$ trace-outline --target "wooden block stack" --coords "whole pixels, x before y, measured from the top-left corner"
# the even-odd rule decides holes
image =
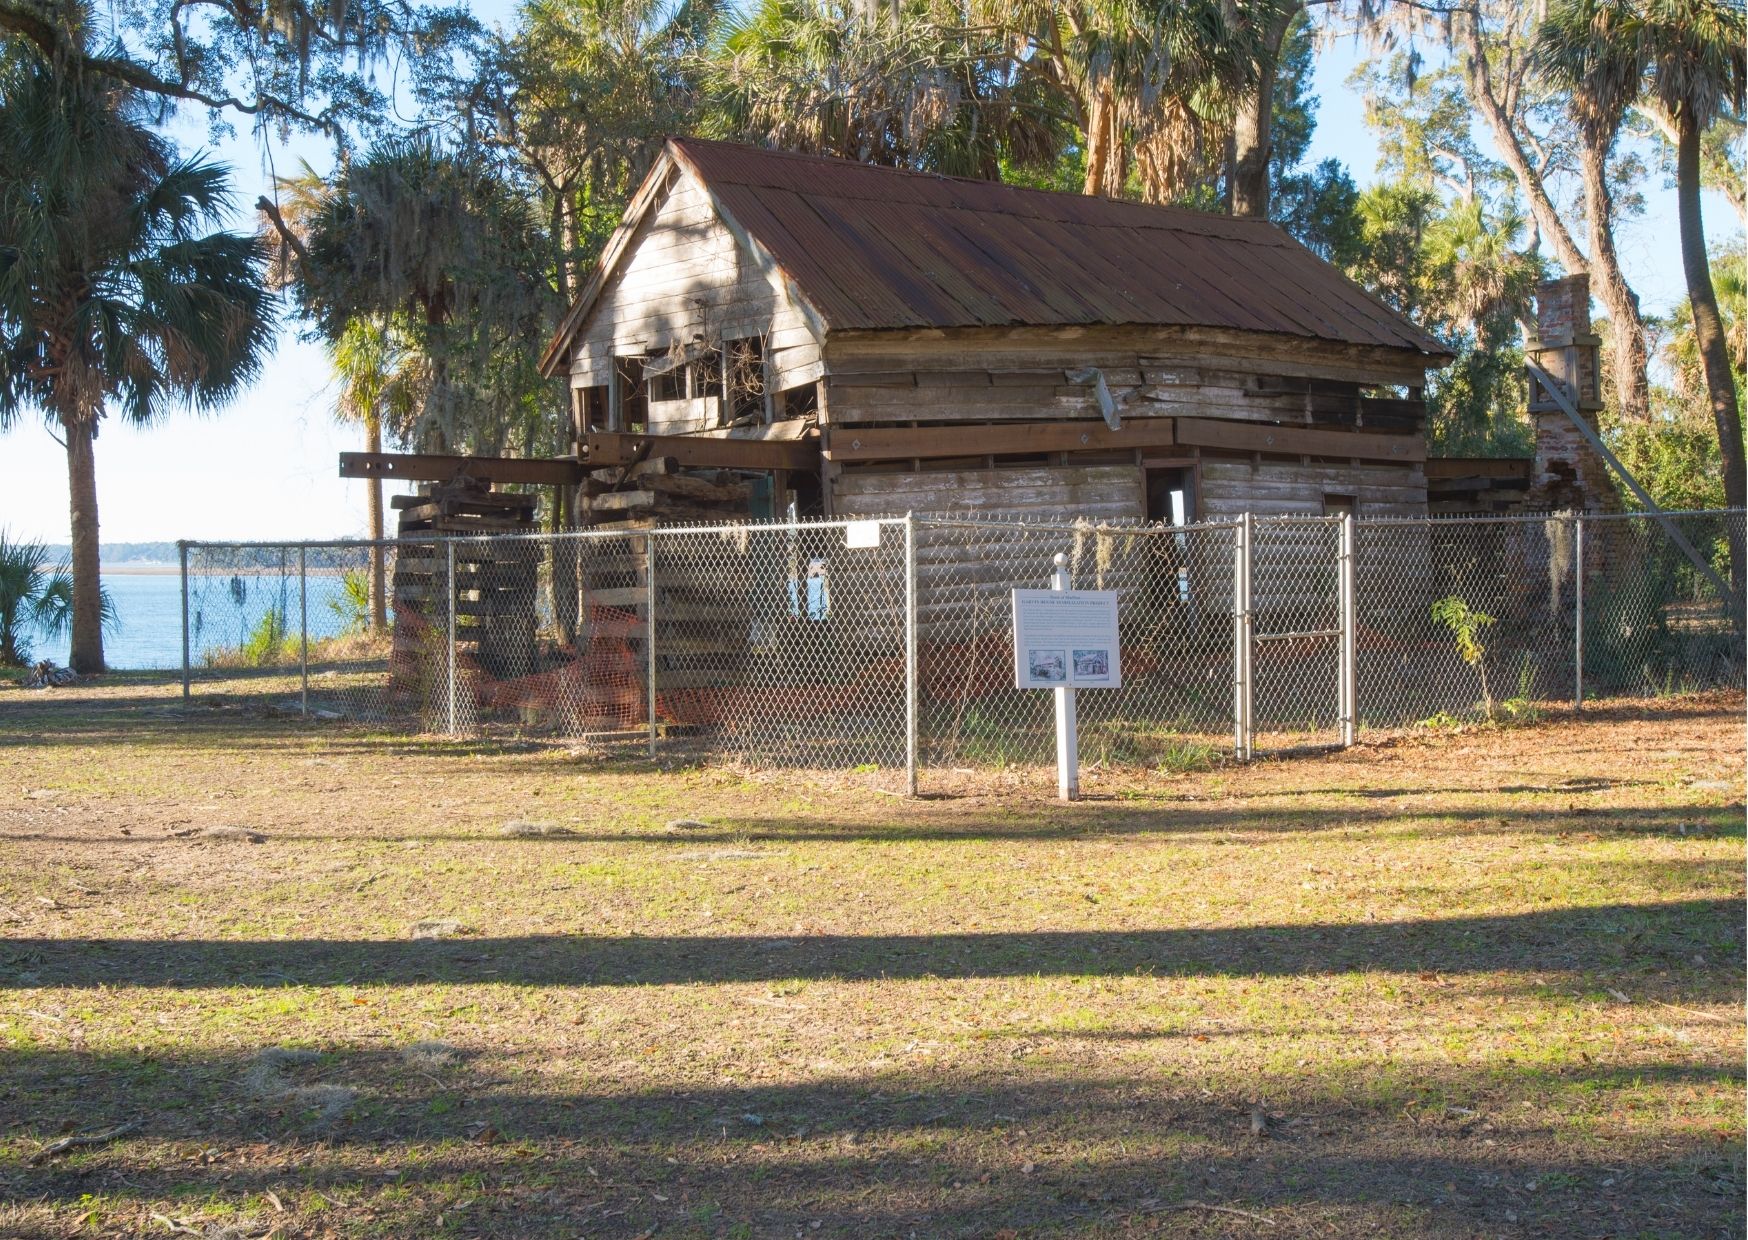
[[[655,524],[716,523],[747,519],[751,485],[722,470],[682,472],[672,459],[658,458],[627,467],[593,471],[583,484],[580,508],[589,527],[600,529],[647,529]]]
[[[591,606],[624,610],[637,618],[628,640],[642,662],[648,660],[648,541],[636,535],[658,525],[716,525],[747,520],[752,485],[727,470],[683,470],[670,458],[656,458],[625,467],[592,471],[580,489],[579,510],[586,528],[625,532],[626,539],[589,544],[582,572],[584,595]],[[673,696],[677,692],[732,683],[747,651],[747,633],[724,619],[737,613],[735,587],[713,578],[721,569],[708,546],[693,546],[683,540],[661,543],[656,578],[654,638],[658,691],[675,716],[669,722],[685,724],[684,711]]]
[[[454,483],[427,485],[425,494],[391,497],[391,506],[398,510],[399,535],[405,537],[421,534],[486,534],[508,532],[532,532],[537,528],[534,517],[539,497],[529,494],[514,494],[492,491],[489,480],[461,479]]]
[[[456,543],[453,580],[457,663],[498,679],[526,675],[535,670],[536,602],[541,546],[536,540],[493,540]],[[392,497],[391,505],[399,510],[399,535],[404,538],[510,534],[536,531],[537,496],[493,492],[489,480],[465,478],[422,488],[422,494]],[[394,663],[397,669],[416,669],[445,649],[450,605],[449,554],[441,544],[405,547],[396,559],[393,590],[396,619]]]

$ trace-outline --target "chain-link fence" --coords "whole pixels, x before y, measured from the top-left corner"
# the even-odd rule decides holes
[[[1047,586],[1060,552],[1072,587],[1118,593],[1122,687],[1078,694],[1082,761],[1175,769],[1234,754],[1351,742],[1358,730],[1516,714],[1591,697],[1744,687],[1741,610],[1727,607],[1724,579],[1731,522],[1741,537],[1743,513],[1704,512],[1663,517],[1567,514],[1457,519],[1251,518],[1189,526],[1049,524],[921,517],[283,545],[190,543],[183,546],[185,684],[252,697],[264,708],[359,728],[458,735],[539,735],[626,753],[739,757],[759,764],[894,770],[913,789],[918,769],[1046,764],[1054,755],[1051,694],[1015,688],[1011,589]]]

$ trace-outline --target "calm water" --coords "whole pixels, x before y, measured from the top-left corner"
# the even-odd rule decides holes
[[[110,667],[120,670],[180,668],[182,633],[180,574],[172,569],[105,574],[103,580],[119,615],[119,625],[105,635],[105,657]],[[299,600],[297,577],[282,578],[276,575],[192,576],[189,614],[193,660],[198,666],[203,650],[242,645],[270,607],[283,607],[294,641],[298,632]],[[308,620],[311,639],[335,635],[344,626],[341,616],[328,603],[343,597],[343,582],[338,576],[313,574],[308,579]],[[70,650],[66,638],[51,642],[36,641],[36,655],[65,665]]]

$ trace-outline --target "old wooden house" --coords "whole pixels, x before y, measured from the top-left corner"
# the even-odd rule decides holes
[[[618,526],[739,516],[973,513],[1017,518],[1184,522],[1244,513],[1426,514],[1423,384],[1449,351],[1270,223],[923,174],[692,139],[670,140],[545,355],[547,374],[568,376],[573,399],[581,523]]]
[[[540,571],[533,561],[467,543],[459,567],[409,556],[394,597],[412,652],[443,613],[427,604],[453,587],[468,680],[483,709],[524,710],[562,677],[579,678],[569,726],[713,725],[741,716],[782,717],[857,697],[890,704],[900,617],[890,575],[817,539],[729,553],[712,537],[664,542],[657,572],[647,527],[782,517],[950,514],[1099,526],[1289,514],[1427,515],[1423,386],[1446,349],[1270,223],[924,174],[690,139],[668,141],[545,354],[545,373],[568,378],[575,435],[571,459],[536,461],[353,454],[342,472],[436,483],[403,506],[403,529],[440,534],[528,527],[531,508],[501,509],[489,483],[551,485],[565,522],[623,534],[552,547],[549,579],[556,640],[543,648],[525,623]],[[930,699],[965,699],[1003,682],[1007,587],[1041,572],[1038,553],[1018,545],[922,548],[923,671]],[[1231,560],[1196,540],[1208,563],[1155,563],[1157,539],[1127,568],[1095,552],[1099,584],[1155,582],[1156,607],[1131,608],[1132,622],[1173,634],[1172,659],[1126,653],[1127,666],[1169,668],[1205,691],[1219,676],[1181,649],[1189,634],[1224,652],[1230,642]],[[1334,604],[1332,532],[1300,550],[1317,569],[1253,600],[1257,611]],[[867,649],[819,668],[817,624],[838,613],[855,618],[832,650]],[[858,564],[871,601],[849,608]],[[1285,629],[1318,628],[1296,612]]]

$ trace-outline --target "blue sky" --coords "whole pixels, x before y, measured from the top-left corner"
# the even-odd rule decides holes
[[[296,339],[295,324],[288,324],[260,379],[229,408],[208,418],[178,411],[145,432],[106,421],[96,444],[102,539],[107,542],[189,539],[308,539],[363,535],[366,521],[363,484],[337,478],[337,453],[361,446],[359,432],[332,419],[333,393],[322,350]],[[59,543],[67,539],[67,496],[64,452],[38,421],[25,421],[0,438],[0,525],[14,534]],[[1315,90],[1321,101],[1311,159],[1339,158],[1362,186],[1375,179],[1376,142],[1364,124],[1362,101],[1345,84],[1364,50],[1345,38],[1317,57]],[[1673,194],[1655,176],[1646,184],[1646,214],[1625,224],[1618,237],[1623,265],[1648,312],[1663,313],[1684,297]],[[270,182],[268,156],[285,172],[302,152],[318,159],[319,147],[263,152],[244,134],[218,151],[238,171],[239,226],[250,226],[245,209]],[[1721,240],[1736,230],[1728,205],[1707,195],[1707,236]],[[191,122],[182,137],[191,144],[204,130]]]

